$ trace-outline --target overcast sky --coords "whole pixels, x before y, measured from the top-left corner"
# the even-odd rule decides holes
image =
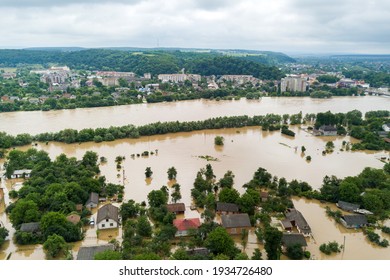
[[[170,47],[242,49],[269,50],[273,51],[315,53],[343,52],[354,53],[390,53],[390,0],[208,0],[32,0],[0,0],[0,47],[45,47],[68,46],[95,47],[118,47],[122,46],[141,47]]]

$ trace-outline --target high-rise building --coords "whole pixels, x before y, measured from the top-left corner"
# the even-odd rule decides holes
[[[307,82],[306,78],[297,77],[291,76],[280,79],[282,80],[281,81],[281,92],[291,91],[292,92],[305,92],[306,90]]]

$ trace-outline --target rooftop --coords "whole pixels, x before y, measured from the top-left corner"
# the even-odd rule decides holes
[[[360,205],[347,202],[343,201],[338,201],[338,203],[336,205],[340,208],[347,211],[353,211],[359,209]]]
[[[40,230],[40,223],[38,222],[31,222],[29,223],[25,223],[21,224],[20,231],[25,232],[36,232]]]
[[[307,243],[305,237],[304,238],[303,234],[297,233],[283,233],[282,240],[282,244],[287,247],[291,246],[295,244],[299,244],[302,246],[306,247],[307,245]]]
[[[112,244],[108,244],[106,245],[91,246],[85,247],[80,247],[79,251],[77,255],[77,260],[94,260],[94,258],[95,254],[109,250],[112,251],[114,250],[114,245]]]
[[[172,204],[168,204],[167,207],[168,211],[171,212],[185,212],[185,204],[183,203],[176,203]]]
[[[111,219],[117,222],[118,222],[119,218],[119,209],[113,205],[111,204],[106,204],[98,210],[97,217],[97,223],[101,222],[103,220],[107,219]]]
[[[216,205],[216,209],[217,211],[228,212],[238,212],[239,210],[238,206],[237,205],[233,203],[217,202]]]
[[[200,219],[198,218],[193,218],[189,219],[177,219],[173,220],[173,224],[178,230],[179,231],[183,231],[191,229],[197,229],[200,225]]]
[[[346,223],[348,225],[364,225],[368,223],[366,216],[362,215],[345,215],[341,217]]]
[[[239,214],[223,215],[221,217],[222,222],[222,226],[226,228],[245,227],[251,227],[250,218],[249,220],[249,215],[245,213],[241,214]]]

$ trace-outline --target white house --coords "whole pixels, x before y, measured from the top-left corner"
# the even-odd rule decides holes
[[[24,169],[22,170],[15,170],[11,176],[10,177],[11,179],[20,178],[29,178],[31,174],[31,171],[33,170],[28,169]]]
[[[98,210],[97,217],[97,225],[98,229],[107,229],[114,228],[118,227],[119,223],[119,209],[111,204],[107,204],[102,207]]]
[[[89,198],[86,203],[85,206],[90,209],[95,208],[98,206],[99,200],[99,195],[97,193],[93,192],[91,192]]]

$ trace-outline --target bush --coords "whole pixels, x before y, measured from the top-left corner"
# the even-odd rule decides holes
[[[329,255],[333,253],[337,253],[341,252],[341,250],[342,246],[341,246],[335,241],[331,242],[326,243],[321,244],[319,248],[321,252],[327,255]]]
[[[214,139],[214,144],[219,146],[223,146],[224,144],[224,137],[220,136],[216,136]]]

